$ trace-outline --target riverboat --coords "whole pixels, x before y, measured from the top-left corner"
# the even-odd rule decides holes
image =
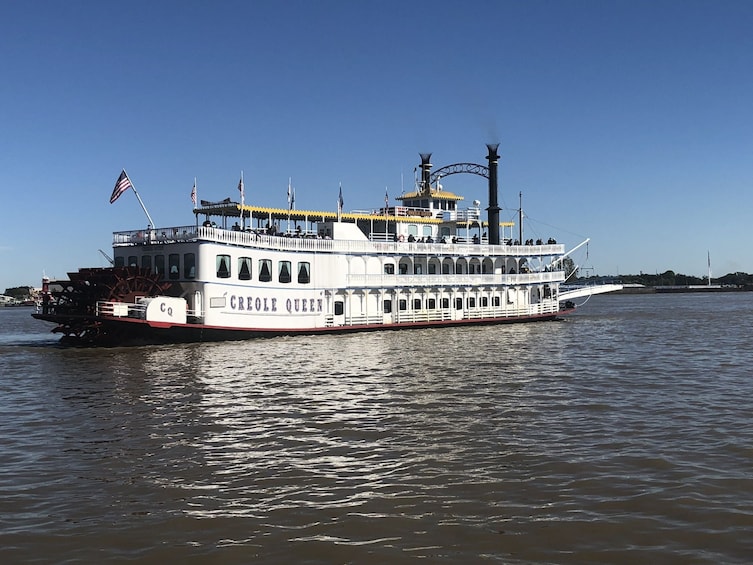
[[[257,337],[554,320],[576,308],[572,300],[585,294],[581,291],[560,292],[566,276],[564,259],[572,252],[552,239],[545,242],[513,238],[513,222],[500,222],[497,200],[497,145],[488,145],[487,166],[463,162],[432,171],[431,154],[421,154],[420,175],[412,191],[395,198],[399,205],[390,206],[386,194],[383,208],[345,213],[341,191],[336,212],[296,211],[288,189],[288,209],[247,205],[243,198],[243,180],[238,184],[242,201],[197,202],[193,191],[195,221],[190,225],[157,228],[150,221],[147,229],[113,232],[111,267],[79,269],[66,280],[43,280],[42,305],[33,317],[56,324],[52,331],[61,333],[63,343],[87,345],[118,345],[231,340]],[[478,200],[464,210],[458,205],[464,198],[444,189],[439,180],[455,173],[472,173],[489,179],[488,219],[484,222]],[[132,185],[124,170],[113,192],[111,203]],[[608,290],[593,288],[589,294]]]

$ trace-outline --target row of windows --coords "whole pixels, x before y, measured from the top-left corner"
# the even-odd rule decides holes
[[[334,304],[334,315],[344,315],[344,301],[336,301]],[[412,302],[413,310],[422,310],[424,302],[422,298],[414,298]],[[388,299],[383,301],[383,311],[386,315],[392,312],[392,300]],[[437,300],[434,298],[426,298],[426,309],[432,310],[437,308]],[[464,300],[461,296],[454,299],[454,307],[458,310],[463,309],[464,305]],[[408,308],[408,300],[401,298],[398,302],[399,311],[406,311]],[[466,304],[468,308],[476,308],[477,301],[475,297],[467,297]],[[442,298],[440,304],[442,309],[448,309],[450,306],[450,298]],[[489,307],[489,297],[481,297],[480,302],[480,307]],[[500,296],[494,296],[492,300],[493,307],[499,307],[501,303]]]
[[[424,300],[420,298],[414,298],[412,301],[412,310],[420,310],[424,309]],[[431,310],[437,308],[437,299],[433,298],[427,298],[425,302],[425,308]],[[408,309],[408,300],[401,298],[398,302],[398,307],[400,311],[404,311]],[[454,305],[455,309],[462,309],[464,306],[464,300],[461,296],[454,299]],[[476,297],[468,297],[465,305],[469,308],[475,308],[477,304]],[[450,299],[445,297],[440,300],[440,309],[448,309],[450,306]],[[392,310],[392,300],[384,300],[384,313],[390,313]],[[480,298],[480,307],[489,307],[489,298],[485,296]],[[492,297],[492,306],[499,307],[501,303],[499,295]]]
[[[141,267],[152,271],[157,274],[167,275],[168,279],[175,280],[181,278],[181,258],[180,254],[175,253],[167,255],[145,255],[141,256]],[[196,279],[196,258],[194,253],[185,253],[182,258],[183,274],[183,279]],[[138,256],[127,256],[127,265],[133,267],[139,266]],[[126,265],[126,258],[122,257],[115,257],[114,264],[115,267],[122,267]]]
[[[176,253],[167,255],[145,255],[141,256],[140,266],[153,272],[165,276],[171,280],[181,279],[181,265],[183,279],[196,279],[196,257],[194,253],[186,253],[182,255]],[[232,264],[230,255],[216,255],[216,277],[221,278],[230,278],[232,274]],[[258,272],[258,281],[263,282],[269,282],[273,280],[273,262],[269,259],[259,259],[257,264]],[[237,263],[237,275],[239,280],[252,280],[252,266],[253,260],[249,257],[239,257]],[[278,283],[290,283],[292,279],[292,261],[278,261],[276,274]],[[296,272],[298,284],[310,284],[310,262],[298,262]],[[134,267],[139,266],[139,256],[128,256],[126,260],[123,256],[115,258],[114,266],[121,267],[126,265]]]
[[[489,274],[488,266],[485,264],[481,265],[474,263],[467,264],[467,274]],[[384,273],[390,275],[395,274],[395,265],[389,263],[384,265]],[[426,267],[429,275],[437,274],[437,269],[438,265],[435,263],[431,263]],[[409,264],[402,263],[398,265],[399,270],[399,274],[404,275],[408,274]],[[452,274],[452,265],[446,263],[441,265],[442,274]],[[420,264],[414,264],[413,268],[414,274],[423,274],[424,265]],[[462,269],[462,265],[458,264],[455,270],[455,274],[463,274]],[[503,265],[502,271],[504,274],[505,270]]]
[[[232,278],[232,260],[230,255],[218,254],[216,258],[216,277],[221,278]],[[237,275],[239,280],[253,280],[253,260],[249,257],[239,257],[237,261]],[[269,259],[257,259],[258,278],[259,282],[269,282],[273,280],[273,262]],[[279,283],[290,283],[292,279],[292,261],[282,260],[277,262],[276,278]],[[296,276],[298,284],[310,284],[310,262],[297,262]]]

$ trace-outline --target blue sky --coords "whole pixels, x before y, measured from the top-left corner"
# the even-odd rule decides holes
[[[239,173],[244,171],[248,203],[285,207],[288,178],[292,177],[299,209],[334,209],[340,182],[347,210],[380,207],[386,187],[391,198],[411,188],[419,152],[432,152],[435,168],[458,162],[485,163],[486,142],[500,142],[500,200],[503,220],[512,219],[522,191],[526,234],[574,245],[591,236],[588,255],[576,261],[595,275],[672,271],[705,276],[710,252],[714,277],[737,271],[753,272],[749,230],[753,202],[753,2],[692,0],[452,1],[135,1],[126,3],[106,1],[4,2],[0,27],[0,286],[38,285],[43,272],[56,278],[80,267],[107,265],[98,248],[110,253],[113,231],[144,228],[146,219],[131,191],[111,205],[108,200],[119,171],[125,167],[158,226],[193,224],[190,190],[197,176],[200,199],[236,198]],[[444,188],[487,204],[485,179],[456,174],[444,180]]]

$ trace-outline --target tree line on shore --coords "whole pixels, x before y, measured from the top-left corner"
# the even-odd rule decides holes
[[[709,281],[708,277],[699,277],[691,275],[687,275],[669,270],[662,273],[650,274],[646,273],[622,275],[614,277],[607,277],[623,284],[639,284],[650,287],[665,286],[685,286],[708,285]],[[745,287],[753,287],[753,275],[742,272],[729,273],[721,277],[711,277],[711,284],[724,286]],[[595,279],[603,280],[606,277],[587,277],[579,280],[589,281]]]
[[[677,273],[671,270],[655,274],[641,273],[637,275],[621,275],[614,277],[579,277],[576,268],[576,279],[583,282],[602,282],[607,278],[616,282],[618,281],[623,284],[639,284],[650,287],[663,286],[675,286],[708,285],[708,277],[699,277]],[[721,277],[711,279],[711,283],[716,285],[742,287],[753,287],[753,274],[741,272],[727,274]],[[4,295],[12,297],[20,301],[32,299],[34,295],[34,288],[30,286],[20,286],[5,289]],[[570,272],[574,267],[566,257],[565,262],[566,272]]]

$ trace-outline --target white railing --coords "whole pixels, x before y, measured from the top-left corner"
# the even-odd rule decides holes
[[[469,208],[469,209],[449,211],[443,211],[442,216],[444,221],[469,222],[475,222],[479,220],[481,215],[480,213],[480,209],[474,208]]]
[[[147,304],[141,303],[130,303],[107,301],[97,301],[95,312],[96,316],[111,317],[116,317],[145,318]]]
[[[348,287],[373,288],[444,286],[448,287],[461,286],[493,286],[504,285],[508,286],[538,284],[564,281],[564,271],[545,271],[516,274],[455,274],[433,275],[422,274],[418,275],[358,274],[348,275],[347,281]]]
[[[172,243],[198,240],[267,249],[299,251],[362,254],[401,254],[457,256],[506,256],[513,257],[556,256],[564,253],[564,244],[526,245],[492,245],[468,243],[434,243],[337,240],[302,237],[273,236],[259,233],[200,226],[181,226],[176,227],[113,232],[113,246],[117,247],[139,245]]]
[[[179,226],[177,227],[161,228],[115,232],[113,234],[113,246],[121,246],[171,243],[196,240],[198,236],[197,226]]]

